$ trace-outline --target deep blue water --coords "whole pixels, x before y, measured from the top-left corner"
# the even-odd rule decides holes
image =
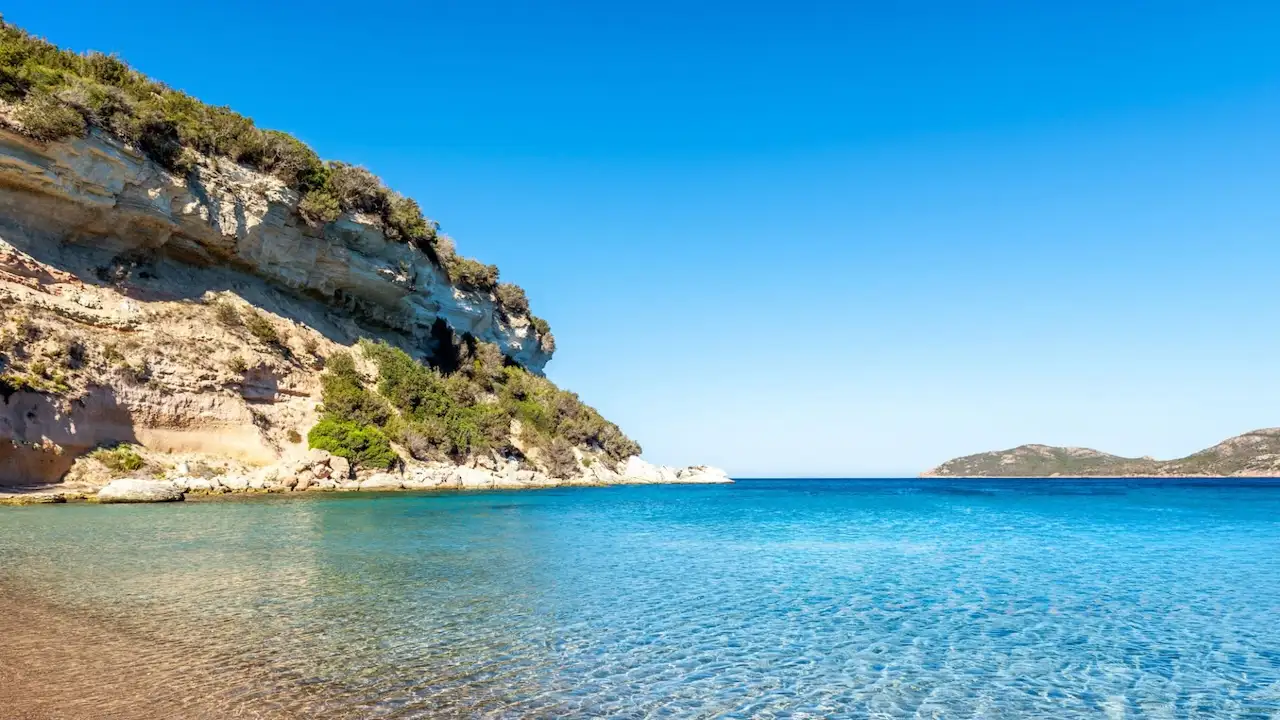
[[[731,486],[639,487],[450,495],[328,495],[151,506],[44,506],[0,511],[0,583],[73,612],[135,626],[156,642],[137,651],[166,669],[209,653],[219,664],[249,663],[272,679],[271,687],[228,694],[227,704],[267,702],[332,717],[719,717],[1018,718],[1023,717],[1280,718],[1280,481],[1166,481],[747,480]]]

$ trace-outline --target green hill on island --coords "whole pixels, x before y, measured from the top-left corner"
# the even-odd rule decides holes
[[[1257,430],[1233,437],[1211,447],[1182,458],[1163,461],[1149,457],[1133,458],[1117,456],[1087,448],[1063,447],[1029,444],[1007,450],[986,452],[953,459],[923,473],[922,477],[1167,477],[1190,476],[1216,477],[1233,476],[1280,477],[1280,428]]]

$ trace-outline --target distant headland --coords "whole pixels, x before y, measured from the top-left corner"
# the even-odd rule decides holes
[[[1170,460],[1157,460],[1151,457],[1129,458],[1080,447],[1063,447],[1029,444],[1006,450],[985,452],[953,459],[922,473],[920,477],[1225,477],[1229,476],[1280,477],[1280,428],[1269,428],[1244,433],[1182,458]]]

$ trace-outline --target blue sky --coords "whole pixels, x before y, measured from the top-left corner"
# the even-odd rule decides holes
[[[1280,4],[1271,2],[670,2],[401,2],[325,3],[151,3],[18,1],[4,17],[63,46],[116,52],[149,75],[309,141],[324,157],[364,164],[422,204],[467,253],[500,265],[504,278],[527,287],[536,312],[551,320],[560,348],[547,373],[623,426],[656,462],[720,464],[738,476],[913,474],[952,456],[1031,442],[1090,446],[1126,455],[1179,456],[1248,429],[1280,425],[1280,282]]]

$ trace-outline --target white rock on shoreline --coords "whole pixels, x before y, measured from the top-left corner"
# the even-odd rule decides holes
[[[622,473],[623,477],[620,482],[624,484],[631,482],[639,484],[719,484],[733,482],[724,471],[715,467],[703,465],[691,466],[677,470],[667,466],[656,466],[636,456],[629,458]]]
[[[144,503],[177,501],[184,500],[183,491],[173,482],[127,478],[114,480],[100,490],[96,496],[99,503]]]

